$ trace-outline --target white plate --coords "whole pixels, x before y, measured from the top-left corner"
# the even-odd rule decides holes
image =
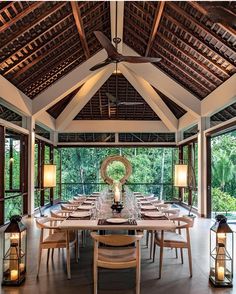
[[[154,206],[150,206],[146,205],[145,207],[145,205],[140,207],[142,208],[140,209],[145,210],[153,210],[158,209]]]
[[[119,224],[127,222],[127,219],[121,218],[112,218],[105,220],[109,223],[114,223]]]
[[[88,217],[92,214],[89,212],[85,212],[81,211],[83,212],[75,212],[70,215],[70,217],[80,218],[87,217]]]
[[[148,212],[144,213],[144,216],[153,217],[159,217],[164,216],[164,214],[160,212]]]
[[[91,205],[82,205],[78,207],[78,210],[89,210],[93,208],[93,206]]]

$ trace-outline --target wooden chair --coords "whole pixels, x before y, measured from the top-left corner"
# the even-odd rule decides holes
[[[70,216],[70,214],[74,212],[73,210],[51,210],[50,213],[51,213],[51,217],[60,218],[66,219],[66,218]]]
[[[136,294],[140,294],[140,278],[141,260],[140,241],[143,236],[142,234],[138,235],[128,236],[130,235],[99,235],[92,231],[91,235],[94,240],[94,263],[93,267],[94,277],[94,294],[97,294],[98,272],[98,268],[119,269],[131,268],[136,267]],[[113,246],[106,248],[104,247],[100,248],[99,246],[99,242],[106,245]],[[135,242],[137,246],[129,248],[125,247],[122,248],[121,246],[127,246],[132,244]]]
[[[188,251],[189,269],[190,273],[190,277],[192,277],[192,263],[191,250],[190,237],[189,230],[193,225],[194,220],[192,218],[186,217],[176,217],[178,218],[173,218],[172,220],[178,223],[177,228],[178,232],[170,231],[165,231],[157,232],[155,235],[154,243],[153,258],[153,262],[155,259],[155,252],[156,246],[157,244],[160,248],[159,273],[159,278],[161,278],[162,265],[163,261],[163,249],[166,248],[176,248],[176,249],[180,248],[181,256],[181,261],[183,265],[183,250],[185,247]],[[186,233],[184,237],[182,234],[181,234],[182,230],[185,230]]]
[[[67,264],[67,270],[68,278],[70,278],[70,270],[69,266],[70,252],[70,247],[73,246],[75,247],[75,252],[76,262],[78,259],[78,236],[73,230],[68,233],[58,228],[60,223],[65,219],[63,218],[44,217],[46,218],[40,218],[36,219],[37,227],[41,230],[39,248],[38,266],[37,277],[38,277],[40,269],[41,259],[43,249],[48,249],[47,260],[47,264],[49,260],[50,249],[54,250],[56,248],[60,249],[61,248],[66,248]],[[69,242],[66,241],[69,239]]]
[[[69,210],[69,211],[73,210],[74,211],[78,209],[78,207],[82,204],[61,204],[61,209],[64,210]]]

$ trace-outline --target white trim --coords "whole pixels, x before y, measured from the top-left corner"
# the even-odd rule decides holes
[[[179,119],[178,124],[178,129],[179,131],[183,131],[193,126],[198,123],[198,119],[190,114],[191,113],[187,113],[185,114]]]
[[[201,111],[201,107],[200,100],[168,76],[162,71],[150,63],[140,64],[136,64],[126,63],[126,66],[138,75],[144,79],[157,89],[167,96],[169,98],[186,110],[190,112],[194,117],[200,117]],[[131,55],[138,56],[138,54],[133,50],[125,44],[123,44],[123,52],[127,55]]]
[[[91,72],[89,69],[96,64],[106,59],[107,55],[104,49],[103,49],[80,65],[63,77],[56,82],[34,98],[33,101],[33,115],[39,114],[41,112],[49,108],[70,93],[87,81],[97,73],[95,72]]]
[[[50,115],[45,111],[42,112],[38,115],[35,117],[34,117],[36,121],[35,123],[39,125],[41,124],[43,128],[45,128],[49,130],[49,131],[51,130],[55,130],[56,120]]]
[[[116,34],[115,30],[116,22],[116,2],[117,4],[117,19],[118,17],[117,24],[117,37],[121,38],[121,42],[118,44],[117,49],[119,53],[122,53],[123,45],[123,33],[124,15],[124,1],[110,1],[110,5],[111,25],[111,35],[112,41],[114,37],[115,39]],[[113,44],[115,47],[114,41]]]
[[[73,98],[56,120],[56,131],[60,131],[67,127],[67,126],[75,117],[101,87],[111,75],[113,73],[114,69],[114,64],[110,64],[103,69],[98,72],[90,79],[83,85],[79,91]]]
[[[95,146],[99,145],[104,146],[132,146],[130,145],[139,146],[149,146],[147,145],[153,146],[157,145],[157,147],[160,146],[176,146],[176,143],[174,142],[152,142],[144,142],[146,143],[138,142],[104,142],[106,143],[100,142],[90,142],[92,143],[86,142],[83,143],[79,142],[62,142],[64,143],[58,142],[58,145],[61,146],[89,146],[89,147],[94,145]]]
[[[178,120],[156,92],[153,88],[147,81],[130,70],[125,66],[123,65],[119,65],[120,69],[122,73],[125,77],[131,84],[141,96],[148,104],[159,117],[170,131],[174,131],[174,133],[177,129],[178,124]]]
[[[93,120],[74,120],[61,132],[66,133],[98,133],[102,132],[121,133],[130,133],[128,132],[137,133],[135,132],[142,133],[151,133],[153,132],[158,133],[162,133],[169,132],[163,122],[159,121],[139,121],[117,120],[97,120],[99,121]]]
[[[194,135],[185,139],[178,142],[177,145],[178,146],[188,143],[188,142],[198,138],[198,134]]]
[[[28,136],[29,132],[28,130],[13,123],[7,121],[0,118],[0,125],[5,126],[3,127],[9,128],[21,133],[26,134],[27,134]]]
[[[218,87],[205,98],[201,101],[201,116],[210,116],[218,112],[234,102],[236,102],[236,72],[235,74],[222,84]]]
[[[228,124],[235,123],[235,127],[236,125],[236,117],[233,118],[228,120],[224,122],[220,123],[215,126],[209,128],[204,131],[204,135],[206,135],[208,133],[218,129],[219,128],[221,128],[228,125]],[[221,131],[223,132],[229,130],[229,132],[231,128],[225,128],[225,129]]]
[[[53,141],[50,140],[42,136],[35,134],[35,138],[50,144],[55,146]]]

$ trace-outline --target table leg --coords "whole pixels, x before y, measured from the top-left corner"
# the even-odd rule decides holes
[[[67,273],[68,279],[71,279],[71,275],[70,260],[70,241],[69,230],[66,230],[66,251],[67,267]]]

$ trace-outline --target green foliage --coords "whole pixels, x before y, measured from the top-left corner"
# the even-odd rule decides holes
[[[236,211],[236,198],[233,197],[227,193],[222,191],[220,188],[213,188],[212,191],[212,210],[217,212],[221,212]]]
[[[107,174],[110,178],[114,180],[119,181],[124,177],[126,173],[126,169],[124,164],[122,162],[116,161],[114,161],[108,165],[107,170]]]

